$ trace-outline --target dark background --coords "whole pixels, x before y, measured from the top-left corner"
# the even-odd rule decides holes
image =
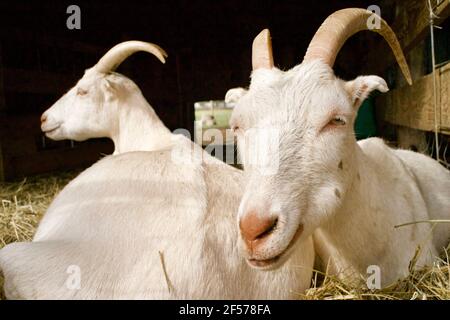
[[[360,7],[364,8],[379,1],[291,1],[234,1],[127,1],[0,1],[0,66],[3,88],[0,92],[1,140],[5,178],[54,170],[88,165],[99,158],[100,153],[111,153],[113,144],[103,139],[80,143],[53,142],[43,138],[39,128],[39,115],[51,105],[83,75],[84,70],[94,65],[109,48],[120,42],[133,39],[153,42],[164,48],[170,54],[165,66],[147,53],[137,53],[125,61],[117,70],[136,82],[168,128],[187,128],[192,130],[194,117],[193,103],[200,100],[223,99],[228,88],[248,85],[251,68],[251,44],[254,37],[264,28],[270,28],[272,34],[275,62],[281,69],[288,69],[301,62],[307,46],[314,33],[326,17],[336,10],[349,7]],[[363,73],[375,72],[367,62],[369,41],[384,41],[377,35],[368,32],[355,35],[347,42],[336,61],[335,72],[344,78],[351,78]],[[70,30],[66,28],[67,6],[77,4],[81,9],[81,30]],[[382,7],[382,15],[389,23],[394,17],[394,11],[387,7]]]

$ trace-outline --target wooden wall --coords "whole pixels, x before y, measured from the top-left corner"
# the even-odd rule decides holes
[[[431,1],[434,11],[439,18],[435,19],[434,23],[442,28],[435,28],[435,56],[438,67],[436,71],[437,97],[436,111],[434,104],[434,92],[431,57],[431,44],[429,24],[429,12],[426,1],[413,0],[409,1],[397,1],[385,0],[380,4],[389,3],[392,7],[392,11],[396,13],[392,18],[391,25],[398,37],[408,61],[413,79],[413,86],[407,85],[388,48],[381,44],[371,44],[377,49],[368,56],[373,62],[372,68],[378,73],[384,73],[385,77],[391,80],[389,84],[392,90],[388,93],[377,97],[376,102],[377,117],[380,130],[390,139],[396,139],[399,146],[405,148],[417,148],[422,149],[427,137],[427,132],[433,132],[437,126],[437,132],[442,135],[450,135],[450,102],[448,98],[450,59],[450,22],[448,18],[450,14],[450,1],[435,0]],[[378,59],[379,55],[387,58]],[[420,150],[426,152],[430,150]]]
[[[438,130],[443,133],[450,134],[450,99],[449,95],[450,81],[450,63],[449,63],[437,69],[436,74],[437,98],[437,106],[436,111],[434,105],[434,97],[433,74],[423,76],[416,80],[413,86],[404,86],[395,90],[391,93],[379,96],[380,112],[383,116],[383,120],[394,124],[424,131],[435,131],[435,112],[438,123]]]

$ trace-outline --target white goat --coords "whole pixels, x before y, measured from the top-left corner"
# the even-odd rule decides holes
[[[290,262],[280,270],[269,273],[263,273],[248,267],[237,251],[238,232],[234,225],[243,186],[242,172],[212,157],[185,137],[172,134],[159,120],[134,84],[120,74],[108,74],[96,65],[74,87],[44,115],[43,127],[49,137],[62,139],[69,138],[80,140],[95,136],[115,136],[116,153],[132,150],[149,149],[154,152],[130,152],[106,157],[87,169],[65,187],[52,203],[40,224],[32,243],[13,243],[0,250],[0,268],[5,276],[5,291],[8,298],[93,298],[116,299],[124,298],[181,299],[247,299],[260,298],[277,299],[292,298],[310,286],[314,256],[312,238],[306,239]],[[118,45],[124,50],[142,50],[143,44],[130,43]],[[111,66],[118,66],[117,58],[108,53],[99,63],[109,56]],[[117,135],[109,134],[111,128],[120,128]],[[125,55],[113,47],[112,52],[120,57]],[[150,119],[151,126],[141,123],[141,119]],[[119,115],[125,116],[126,125],[117,125],[123,120]],[[158,148],[153,139],[161,141]],[[79,96],[80,89],[86,92]]]
[[[114,154],[132,151],[150,151],[158,149],[169,144],[172,135],[160,120],[135,83],[123,75],[113,72],[126,58],[135,52],[140,51],[148,52],[156,56],[161,62],[165,63],[166,52],[157,45],[138,41],[127,41],[115,46],[104,55],[95,66],[85,71],[84,75],[73,88],[72,88],[41,116],[41,128],[48,138],[55,140],[69,139],[79,141],[94,138],[106,137],[113,140],[115,148]]]
[[[340,80],[334,75],[332,67],[339,50],[348,38],[356,32],[367,29],[367,20],[374,13],[361,9],[344,9],[336,12],[326,19],[314,37],[301,64],[285,72],[274,67],[269,33],[266,29],[255,39],[253,49],[253,69],[249,91],[243,94],[233,112],[230,124],[237,135],[239,151],[243,156],[244,170],[248,179],[238,214],[242,250],[249,263],[260,268],[274,268],[286,260],[286,254],[295,251],[294,243],[318,231],[332,249],[328,254],[334,255],[337,251],[358,273],[367,276],[367,266],[376,265],[381,269],[381,284],[385,285],[408,274],[408,267],[419,246],[420,252],[416,266],[431,264],[435,256],[447,245],[450,234],[450,224],[444,224],[433,227],[425,222],[398,228],[394,226],[414,221],[450,218],[450,173],[431,158],[410,151],[390,149],[381,139],[372,138],[356,142],[353,127],[357,110],[372,90],[389,91],[385,81],[377,76],[361,76],[351,81]],[[411,83],[408,67],[395,35],[382,19],[381,29],[372,29],[384,37],[392,49],[407,80]],[[263,175],[256,164],[247,159],[247,155],[263,153],[268,163],[277,165],[278,170],[270,175]],[[277,133],[278,139],[269,140],[273,145],[261,150],[252,141],[261,136],[268,128]],[[227,94],[235,100],[240,91],[234,90]]]

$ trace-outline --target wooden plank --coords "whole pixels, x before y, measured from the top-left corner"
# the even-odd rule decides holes
[[[393,21],[390,25],[398,38],[405,55],[429,34],[429,12],[426,0],[409,0],[407,1],[396,1],[396,12],[398,12],[394,22]],[[375,69],[377,73],[384,71],[390,65],[394,63],[395,59],[388,45],[382,41],[373,42],[373,47],[368,54],[368,60],[375,64]],[[450,1],[446,0],[435,5],[434,11],[440,18],[433,21],[436,25],[440,25],[444,20],[450,16]],[[383,17],[383,6],[381,6],[381,14]],[[383,60],[378,58],[383,56]],[[431,1],[433,4],[437,1]]]
[[[3,72],[2,51],[2,44],[0,40],[0,112],[2,112],[6,109],[5,100],[4,84],[3,79]],[[4,181],[4,173],[3,158],[3,154],[2,143],[0,140],[0,181]]]
[[[383,120],[393,124],[426,131],[435,131],[435,126],[433,88],[433,76],[430,74],[419,79],[411,86],[406,86],[377,97],[376,103],[380,110]],[[450,77],[450,63],[437,70],[437,78],[438,106],[437,110],[438,128],[444,133],[450,130],[450,101],[449,97]]]
[[[4,111],[6,108],[5,100],[4,81],[4,73],[3,75],[4,70],[2,58],[2,44],[0,40],[0,111]]]
[[[440,79],[440,86],[441,88],[440,93],[441,115],[441,130],[445,133],[450,134],[450,63],[447,64],[439,69]]]
[[[2,144],[0,141],[0,182],[3,181],[4,181],[5,177],[4,167],[3,162],[4,157],[2,149]]]
[[[404,50],[408,52],[421,40],[429,33],[429,11],[426,0],[411,0],[407,1],[397,1],[399,15],[393,26],[393,30],[395,31]],[[438,17],[433,21],[437,25],[441,24],[450,14],[450,2],[448,1],[442,1],[436,5],[433,6],[433,10]],[[432,3],[437,1],[431,1]]]

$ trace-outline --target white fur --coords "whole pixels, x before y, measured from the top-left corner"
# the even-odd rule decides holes
[[[240,97],[246,93],[246,90],[243,88],[238,87],[240,88],[235,88],[228,90],[224,99],[227,104],[236,104],[240,99]]]
[[[240,219],[251,210],[261,207],[262,202],[268,203],[267,207],[276,202],[278,209],[272,212],[259,211],[259,215],[277,215],[279,223],[276,228],[259,248],[250,252],[241,241],[246,258],[269,259],[275,256],[286,256],[285,252],[300,225],[304,227],[302,237],[307,237],[319,230],[319,234],[314,233],[316,239],[322,239],[322,244],[316,247],[324,260],[337,255],[361,275],[366,276],[367,266],[378,265],[381,269],[382,284],[385,285],[407,274],[409,264],[419,245],[421,250],[417,265],[431,264],[436,255],[447,245],[450,234],[450,224],[441,225],[433,229],[430,224],[418,224],[397,228],[396,225],[419,220],[450,218],[450,173],[431,158],[410,151],[394,150],[386,146],[382,140],[374,138],[356,142],[353,129],[354,120],[360,104],[375,88],[385,93],[388,89],[384,80],[376,76],[359,77],[352,81],[345,82],[335,77],[332,69],[318,60],[302,64],[286,72],[275,69],[259,69],[253,72],[249,91],[243,94],[234,110],[230,123],[237,133],[239,150],[242,154],[253,154],[259,152],[254,145],[243,143],[247,131],[254,128],[269,128],[278,130],[279,139],[276,148],[268,149],[279,152],[266,152],[266,157],[273,163],[278,163],[278,171],[271,175],[263,175],[247,165],[244,155],[244,170],[249,178],[238,215]]]
[[[299,245],[299,249],[282,269],[271,272],[260,272],[249,267],[239,254],[237,248],[238,234],[235,226],[236,214],[243,188],[242,173],[209,155],[184,137],[172,134],[158,119],[135,85],[129,80],[118,74],[103,76],[88,73],[76,86],[84,86],[87,80],[91,97],[80,97],[73,93],[76,87],[46,112],[48,123],[56,122],[61,125],[48,137],[62,139],[84,139],[106,135],[114,139],[116,155],[106,157],[87,169],[65,187],[52,203],[40,224],[32,243],[13,243],[0,250],[0,266],[5,276],[5,290],[8,298],[57,299],[67,298],[82,299],[134,299],[284,299],[293,298],[310,286],[314,256],[312,239],[308,238]],[[66,272],[74,265],[81,269],[81,282],[79,291],[66,286],[72,275]],[[119,96],[110,95],[110,88],[101,87],[104,82],[112,82]],[[193,149],[204,161],[193,161]],[[163,255],[168,281],[165,276],[159,251]],[[145,152],[123,152],[132,150],[152,150]],[[90,99],[83,104],[81,99]]]
[[[157,149],[166,145],[171,136],[170,131],[164,126],[135,83],[123,75],[116,73],[103,74],[98,72],[94,67],[86,71],[84,75],[75,86],[71,89],[42,115],[46,120],[41,127],[48,137],[54,140],[70,139],[80,141],[92,138],[105,137],[112,139],[115,147],[114,154],[132,151],[149,151]]]

